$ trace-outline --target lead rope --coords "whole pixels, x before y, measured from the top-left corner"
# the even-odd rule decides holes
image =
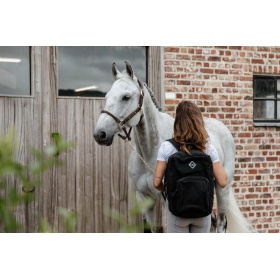
[[[127,140],[126,142],[128,142],[131,147],[136,153],[137,155],[142,161],[151,172],[154,173],[154,171],[143,158],[137,151],[135,147],[132,145],[131,140]]]
[[[136,153],[137,155],[149,170],[154,174],[154,171],[143,158],[138,152],[134,146],[132,145],[131,140],[125,140],[125,142],[128,142],[131,147]],[[163,197],[164,201],[166,201],[166,197],[164,193],[165,192],[161,192],[161,193]],[[160,198],[158,194],[157,193],[158,198]],[[165,205],[164,206],[165,208]]]

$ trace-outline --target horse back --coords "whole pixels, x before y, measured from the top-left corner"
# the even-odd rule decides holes
[[[228,175],[233,177],[234,173],[235,163],[235,145],[233,137],[230,131],[226,126],[225,124],[218,120],[213,118],[204,118],[205,126],[206,129],[210,138],[211,144],[213,144],[216,149],[217,149],[219,157],[220,160],[226,170]]]

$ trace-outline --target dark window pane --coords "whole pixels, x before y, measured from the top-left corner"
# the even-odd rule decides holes
[[[0,95],[30,95],[30,58],[29,47],[25,46],[1,46],[0,49]]]
[[[277,79],[277,98],[280,98],[280,79]]]
[[[254,80],[254,97],[261,98],[274,98],[275,88],[275,83],[274,79],[264,78],[259,78]]]
[[[255,99],[254,104],[254,119],[270,119],[270,120],[274,119],[274,101],[262,101],[258,100],[257,102]]]
[[[104,97],[107,92],[109,91],[114,80],[112,76],[112,65],[115,61],[119,70],[122,72],[125,66],[124,61],[128,61],[131,65],[136,75],[144,82],[146,82],[146,47],[118,47],[76,46],[70,47],[66,46],[64,47],[58,47],[58,82],[59,96],[81,96]]]

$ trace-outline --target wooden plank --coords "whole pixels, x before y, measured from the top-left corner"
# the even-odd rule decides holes
[[[53,48],[49,47],[42,47],[42,56],[41,56],[43,68],[42,69],[42,88],[41,92],[42,96],[41,100],[42,104],[42,116],[43,140],[45,149],[49,146],[53,144],[51,138],[51,133],[57,131],[57,114],[56,97],[55,84],[54,80],[58,77],[55,77],[54,73],[53,65],[55,64],[55,60]],[[43,209],[42,217],[49,223],[51,227],[56,228],[57,224],[56,220],[57,216],[57,168],[52,168],[44,172],[43,177],[42,199]]]
[[[102,218],[103,216],[103,188],[102,184],[103,178],[103,174],[108,172],[108,170],[106,170],[102,169],[101,160],[104,147],[98,145],[94,140],[93,144],[93,148],[94,168],[94,183],[93,187],[94,193],[94,232],[104,232],[104,228],[103,226],[104,222]],[[103,100],[100,102],[94,102],[93,113],[95,122],[97,122],[97,120],[103,107],[104,107],[105,102]]]
[[[57,182],[58,196],[58,208],[68,209],[67,200],[67,188],[68,190],[67,179],[68,175],[67,168],[67,157],[68,151],[64,151],[66,152],[60,153],[59,158],[62,161],[62,165],[58,167],[58,174],[59,174]],[[67,137],[68,109],[69,107],[68,102],[62,102],[58,99],[57,104],[58,102],[58,112],[63,112],[63,114],[58,114],[58,131],[60,135],[64,141],[67,141]],[[62,218],[59,215],[58,220],[58,232],[64,232],[64,226]]]
[[[50,93],[51,95],[49,84],[49,70],[48,66],[50,57],[49,56],[48,47],[42,47],[41,58],[42,64],[43,66],[41,76],[42,76],[41,83],[41,104],[42,115],[41,122],[42,126],[43,146],[44,150],[51,145],[50,132],[50,118],[51,120],[50,111]],[[51,208],[51,169],[44,172],[42,177],[43,181],[43,185],[39,190],[41,194],[40,197],[41,199],[40,204],[42,208],[42,212],[40,214],[40,218],[45,219],[52,227]]]
[[[85,223],[84,202],[84,191],[85,179],[84,175],[85,159],[85,148],[84,141],[85,135],[84,137],[85,132],[84,125],[84,109],[83,105],[84,105],[82,100],[75,100],[76,120],[76,159],[75,163],[76,181],[76,206],[77,206],[76,210],[78,211],[79,215],[77,222],[77,228],[78,232],[83,232],[85,227]]]
[[[93,144],[94,140],[93,135],[93,126],[94,122],[93,115],[93,106],[94,100],[84,101],[84,111],[85,109],[84,118],[84,125],[85,133],[84,137],[85,141],[84,143],[85,147],[85,181],[84,192],[85,196],[84,201],[84,207],[85,223],[84,232],[92,232],[94,231],[93,208],[94,199],[93,192],[93,188],[94,176],[95,172],[93,172],[94,168],[93,161],[94,163],[93,154]]]
[[[25,123],[25,130],[28,131],[26,140],[27,144],[28,154],[31,156],[31,149],[42,150],[41,140],[42,134],[40,128],[41,128],[39,114],[40,116],[40,108],[38,102],[38,94],[40,91],[40,87],[37,86],[40,84],[40,77],[39,73],[40,65],[40,60],[38,59],[40,55],[40,48],[36,47],[32,47],[31,50],[31,98],[28,98],[30,102],[30,106],[26,106],[24,111],[25,115],[24,117]],[[33,194],[35,195],[35,200],[29,203],[27,203],[25,207],[26,223],[27,232],[39,232],[38,204],[38,200],[36,198],[38,192],[36,188]],[[32,157],[31,157],[29,163],[34,164],[36,160]]]
[[[67,151],[67,157],[66,155],[67,161],[67,186],[66,184],[67,191],[66,195],[67,199],[67,209],[70,211],[77,211],[76,202],[76,153],[77,146],[76,139],[77,135],[76,124],[76,122],[75,100],[71,98],[67,104],[67,122],[66,141],[69,142],[74,142],[76,145],[76,147],[71,149]],[[62,104],[63,108],[65,106],[65,102],[63,102]]]
[[[49,96],[50,100],[50,127],[49,136],[52,133],[58,133],[58,120],[57,122],[58,117],[57,106],[57,96],[58,92],[57,85],[58,76],[57,71],[57,47],[48,47],[49,56],[49,60],[47,72],[48,70],[50,74],[49,80],[49,84],[48,84],[50,92]],[[51,191],[51,223],[54,229],[54,230],[58,230],[58,218],[59,220],[58,205],[58,167],[51,168],[51,181],[50,185]],[[51,142],[52,146],[54,143],[52,140]]]
[[[31,51],[32,61],[31,74],[32,80],[31,78],[32,86],[32,94],[34,98],[34,109],[33,114],[34,124],[33,131],[34,133],[33,138],[38,140],[33,142],[36,143],[36,147],[39,151],[43,152],[44,148],[43,125],[43,100],[44,96],[42,92],[42,58],[41,60],[42,52],[42,47],[32,47],[32,53]],[[43,216],[43,190],[44,184],[35,190],[35,194],[36,198],[34,204],[34,211],[35,225],[34,232],[39,232],[40,220]],[[43,176],[42,179],[43,182]]]
[[[26,162],[27,158],[27,153],[25,145],[25,135],[24,126],[23,121],[24,123],[24,117],[22,99],[18,98],[19,99],[9,98],[8,104],[9,112],[8,114],[9,118],[10,127],[14,126],[16,131],[15,136],[16,147],[17,147],[15,155],[16,160],[22,164],[26,165],[29,162]],[[23,227],[22,229],[25,233],[27,230],[25,220],[24,204],[17,206],[15,211],[17,220]],[[11,183],[12,183],[11,187],[13,187],[20,193],[22,193],[22,187],[17,179],[13,177]]]
[[[162,109],[163,110],[164,110],[165,102],[164,87],[163,82],[164,77],[163,76],[164,71],[163,64],[163,47],[155,46],[151,46],[149,47],[148,60],[148,85],[150,89],[151,89],[159,103]]]
[[[21,129],[24,134],[24,138],[19,141],[24,142],[23,160],[29,167],[34,163],[34,159],[32,154],[32,150],[38,146],[36,144],[38,140],[37,136],[38,132],[34,128],[35,128],[33,115],[34,115],[33,109],[34,107],[34,101],[33,97],[28,99],[21,99],[22,103],[21,105],[23,113],[17,117],[23,121],[22,129]],[[26,232],[35,232],[37,220],[36,222],[35,217],[35,202],[31,202],[26,204],[24,208],[25,214]],[[16,112],[20,114],[20,109]],[[20,191],[22,191],[22,186],[20,186]],[[34,195],[31,192],[30,195]],[[29,177],[31,180],[30,176]]]

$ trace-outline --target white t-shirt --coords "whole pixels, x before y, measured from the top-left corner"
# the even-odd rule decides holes
[[[161,145],[158,152],[157,160],[161,161],[165,161],[168,162],[169,157],[176,152],[177,152],[177,149],[168,141],[166,141],[161,144]],[[219,161],[219,159],[218,153],[215,147],[210,143],[209,142],[206,146],[206,151],[204,152],[210,156],[213,163],[214,163]]]

